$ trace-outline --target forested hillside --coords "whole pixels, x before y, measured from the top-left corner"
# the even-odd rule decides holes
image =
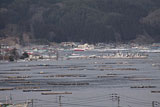
[[[144,41],[149,42],[158,42],[160,39],[160,0],[0,0],[0,37],[2,38],[11,37],[15,37],[19,39],[20,43],[28,42],[34,40],[44,40],[54,42],[73,41],[94,43],[101,42],[109,43],[110,42],[123,42],[136,41],[140,42]]]

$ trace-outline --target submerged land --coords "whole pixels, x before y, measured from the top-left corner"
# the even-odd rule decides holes
[[[159,106],[160,92],[160,84],[159,86],[160,78],[160,59],[159,61],[160,53],[160,48],[159,44],[141,45],[134,45],[134,46],[123,44],[119,45],[107,44],[100,44],[96,46],[87,44],[80,44],[74,47],[68,43],[62,45],[58,45],[61,46],[56,48],[55,47],[43,45],[39,46],[26,47],[21,49],[28,53],[29,57],[23,59],[19,59],[12,61],[5,60],[1,60],[0,65],[0,100],[2,103],[15,104],[28,104],[27,106],[35,107],[39,106],[44,107],[62,106],[60,107],[81,107],[85,106],[90,107],[114,107],[119,106],[124,107],[131,106],[146,107]],[[56,53],[49,53],[53,50]],[[15,105],[14,107],[20,107]],[[41,56],[45,55],[45,57]]]

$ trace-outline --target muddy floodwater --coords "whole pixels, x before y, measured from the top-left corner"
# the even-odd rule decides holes
[[[29,106],[38,107],[160,107],[160,53],[148,53],[148,57],[143,59],[116,58],[112,59],[96,58],[89,58],[77,59],[79,58],[71,59],[64,59],[44,61],[36,61],[14,62],[0,62],[0,102],[6,102],[19,103],[27,101],[32,101],[33,105],[32,104]],[[102,52],[92,51],[94,52],[78,52],[78,54],[106,54]]]

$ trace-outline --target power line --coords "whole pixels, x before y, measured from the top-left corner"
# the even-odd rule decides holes
[[[95,97],[91,98],[79,99],[80,100],[75,99],[77,100],[70,103],[77,103],[75,102],[82,103],[89,103],[95,101],[93,102],[98,101],[96,102],[103,101],[107,101],[107,97],[103,96],[104,97]]]
[[[100,102],[105,102],[110,100],[118,102],[117,103],[117,107],[120,107],[120,98],[122,102],[126,102],[126,104],[128,103],[132,104],[132,105],[127,107],[132,107],[133,103],[135,105],[137,105],[147,107],[160,107],[158,106],[160,103],[156,101],[149,101],[141,99],[128,96],[122,95],[120,95],[116,93],[111,93],[113,94],[105,95],[106,94],[99,96],[89,97],[85,98],[81,99],[83,98],[71,97],[65,96],[63,100],[62,101],[62,96],[59,96],[59,99],[57,103],[56,100],[55,101],[55,102],[50,100],[36,99],[34,99],[34,104],[36,100],[37,101],[38,101],[42,102],[41,106],[44,105],[49,106],[47,107],[53,106],[54,103],[56,105],[54,106],[61,107],[65,105],[68,106],[70,105],[75,106],[82,106],[86,107],[84,106],[91,107],[97,107],[96,105],[90,104],[92,103],[97,104],[98,106],[99,107],[110,107],[105,105],[104,104],[104,103],[102,104],[104,105],[99,106],[98,104],[100,103]],[[37,105],[35,103],[33,106],[33,99],[31,99],[31,103],[32,107],[35,106]],[[108,99],[110,98],[107,96],[109,96],[113,99]],[[55,98],[54,98],[51,100],[55,99],[57,99]],[[66,100],[69,99],[69,101]],[[153,106],[154,105],[156,106]]]
[[[108,101],[105,99],[101,99],[103,100],[94,100],[81,102],[76,102],[79,104],[87,104],[95,102],[99,102],[97,103],[102,102]],[[108,98],[108,100],[109,100],[109,99]]]
[[[63,103],[61,104],[68,105],[73,105],[82,106],[93,107],[97,107],[97,106],[93,105],[89,105],[79,104],[67,103]],[[109,107],[111,106],[100,106],[98,105],[98,107]]]
[[[123,95],[120,94],[121,97],[124,97],[135,100],[140,101],[146,102],[147,103],[152,101],[147,100],[139,99],[127,96]]]
[[[135,102],[143,104],[150,104],[152,103],[148,103],[152,101],[147,102],[141,101],[136,100],[138,101],[136,101],[132,99],[127,99],[122,97],[120,98],[126,101]]]
[[[126,101],[124,102],[131,103],[137,105],[141,105],[151,107],[151,104],[147,104],[134,102],[130,101]]]
[[[61,104],[66,105],[72,105],[83,106],[94,107],[98,107],[94,105],[79,104],[71,103],[62,103],[61,101]],[[51,101],[53,102],[50,101],[44,100],[53,104],[58,104],[58,103]],[[110,106],[97,106],[99,107],[108,107]],[[43,100],[37,100],[40,101],[45,101]]]
[[[95,97],[88,100],[86,99],[75,100],[77,101],[68,102],[71,104],[74,103],[78,103],[80,105],[81,104],[94,102],[98,102],[107,101],[107,99],[104,99],[107,97],[96,97],[98,98]],[[56,103],[56,102],[45,100],[40,100],[38,101],[42,101],[50,103]],[[64,98],[65,98],[65,97],[64,96]],[[109,100],[109,99],[108,98],[108,100]]]

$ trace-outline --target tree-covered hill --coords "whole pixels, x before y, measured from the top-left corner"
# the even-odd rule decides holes
[[[157,42],[160,40],[160,0],[0,0],[0,37],[18,37],[21,43],[31,40],[44,40],[56,42],[70,41],[87,42],[93,43],[100,42],[125,42],[134,41],[138,38],[147,38],[152,41]],[[141,42],[148,39],[139,39]]]

